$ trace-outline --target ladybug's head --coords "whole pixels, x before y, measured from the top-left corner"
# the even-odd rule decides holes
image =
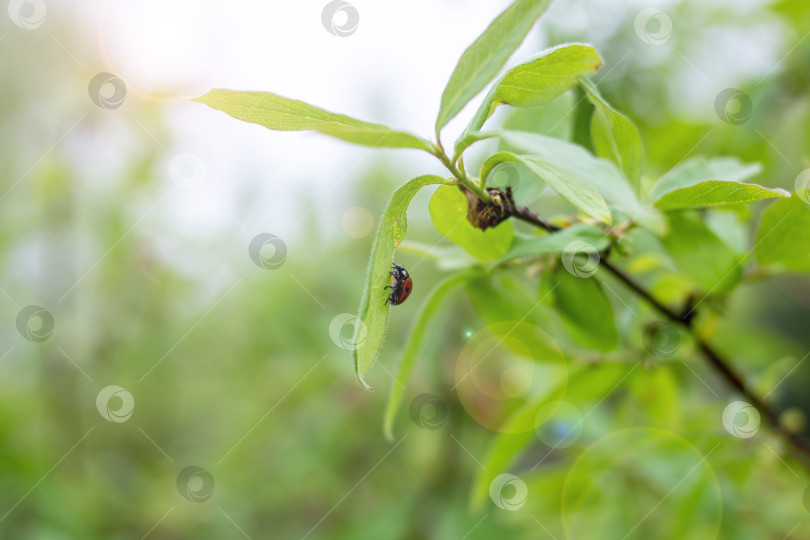
[[[393,264],[393,271],[394,275],[399,274],[403,279],[409,277],[409,274],[405,268],[401,265],[397,264]]]

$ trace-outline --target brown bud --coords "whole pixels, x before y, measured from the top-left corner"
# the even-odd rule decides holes
[[[491,201],[485,202],[478,198],[476,194],[462,186],[458,186],[466,196],[468,205],[467,214],[468,221],[475,227],[482,230],[496,226],[503,221],[511,216],[514,203],[511,188],[507,186],[505,191],[497,188],[487,188],[486,191],[490,195]]]

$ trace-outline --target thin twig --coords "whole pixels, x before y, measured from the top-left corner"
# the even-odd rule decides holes
[[[684,327],[691,336],[712,368],[735,390],[744,396],[752,405],[758,409],[775,431],[792,449],[804,466],[810,469],[810,446],[806,440],[797,434],[790,431],[781,424],[777,410],[760,397],[745,383],[743,378],[732,366],[730,362],[722,357],[712,346],[696,333],[692,322],[694,313],[687,316],[680,315],[658,300],[631,276],[603,257],[600,264],[635,293],[646,301],[659,312],[674,323]],[[528,208],[515,206],[511,210],[511,215],[552,233],[562,229],[544,220]]]

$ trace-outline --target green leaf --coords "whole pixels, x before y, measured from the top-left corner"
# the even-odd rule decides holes
[[[479,262],[464,251],[463,249],[456,245],[439,246],[434,243],[426,243],[404,240],[398,248],[401,251],[406,251],[416,255],[420,258],[435,261],[438,269],[446,271],[458,270],[478,265]]]
[[[603,63],[597,52],[590,45],[572,44],[559,46],[543,52],[526,62],[510,70],[496,82],[456,144],[456,154],[465,147],[458,143],[464,143],[468,134],[479,130],[499,105],[505,104],[515,107],[535,107],[551,101],[577,84],[579,78],[594,73]]]
[[[526,322],[542,328],[555,337],[562,347],[566,348],[572,344],[567,341],[568,337],[556,313],[544,302],[545,296],[538,297],[536,287],[532,287],[526,282],[525,271],[513,271],[502,270],[491,274],[476,276],[465,283],[465,290],[475,311],[487,325],[490,325],[509,320]],[[504,345],[511,347],[511,340],[507,340]]]
[[[669,192],[682,189],[710,180],[723,180],[731,182],[741,182],[761,172],[762,168],[759,163],[745,164],[734,157],[726,157],[708,158],[699,156],[687,160],[673,168],[656,183],[650,194],[650,200],[657,201]]]
[[[515,161],[504,162],[497,166],[487,175],[487,186],[505,190],[510,189],[512,193],[514,203],[519,206],[525,206],[529,205],[537,199],[543,191],[546,186],[543,182],[539,181],[536,175],[519,162]]]
[[[663,245],[675,263],[680,272],[692,280],[696,285],[709,294],[726,292],[741,281],[743,268],[739,257],[704,224],[694,216],[685,212],[674,212],[669,215],[670,231],[662,240]]]
[[[528,109],[513,112],[507,115],[503,123],[504,130],[531,132],[565,140],[571,140],[573,126],[569,116],[575,105],[575,97],[573,92],[566,92],[549,102],[539,106]]]
[[[810,270],[810,207],[800,196],[795,195],[789,198],[777,201],[764,212],[756,237],[755,258],[761,265],[781,265],[788,269],[804,271]]]
[[[456,155],[460,155],[466,148],[479,141],[497,137],[497,133],[485,132],[467,132],[466,130],[458,138],[455,144],[455,151]]]
[[[487,324],[493,324],[506,320],[522,320],[545,327],[546,316],[554,315],[543,306],[538,304],[537,300],[531,296],[533,292],[526,285],[525,281],[516,279],[510,274],[500,272],[496,274],[478,276],[465,284],[466,291],[475,310]]]
[[[503,66],[531,29],[535,22],[550,4],[552,0],[516,0],[492,22],[484,32],[463,53],[442,95],[441,105],[436,124],[437,132],[461,111],[471,98],[481,91]]]
[[[554,160],[549,161],[540,156],[526,155],[517,155],[507,152],[501,152],[487,159],[482,166],[481,174],[483,179],[487,178],[490,172],[499,164],[510,161],[517,161],[523,164],[536,176],[552,188],[562,197],[586,215],[608,224],[612,221],[610,211],[603,197],[576,174],[576,168],[570,164],[564,164]]]
[[[589,99],[595,107],[591,120],[591,136],[595,152],[600,157],[612,160],[624,173],[637,190],[640,180],[642,153],[642,146],[639,133],[635,125],[626,117],[611,107],[600,94],[594,84],[586,79],[582,79],[582,85]]]
[[[405,132],[395,131],[386,126],[362,121],[340,114],[333,113],[300,101],[290,99],[266,92],[243,92],[219,89],[215,89],[202,96],[192,100],[224,112],[237,119],[261,125],[271,130],[284,131],[317,131],[353,143],[373,147],[410,148],[433,152],[433,147],[431,143],[417,136]]]
[[[790,193],[780,188],[770,189],[754,184],[746,184],[733,181],[716,180],[702,182],[688,187],[674,190],[666,193],[654,203],[656,207],[663,210],[673,210],[697,207],[729,205],[754,202],[758,200],[769,198],[783,198],[790,197]]]
[[[640,204],[629,182],[612,162],[595,156],[578,145],[557,139],[531,133],[510,131],[501,131],[499,135],[503,141],[520,152],[531,154],[557,170],[565,171],[566,175],[575,179],[579,184],[587,186],[598,192],[608,204],[617,220],[632,219],[650,229],[657,231],[662,231],[662,222],[659,215]]]
[[[437,230],[474,257],[484,260],[496,259],[504,254],[511,244],[514,233],[513,227],[509,221],[505,221],[496,226],[483,231],[472,226],[467,219],[467,197],[455,186],[441,186],[432,196],[429,203],[429,210],[433,223]]]
[[[589,225],[577,224],[554,233],[544,233],[529,237],[523,236],[515,236],[508,251],[499,259],[499,263],[519,258],[551,253],[562,253],[576,242],[579,242],[578,246],[582,247],[586,244],[592,246],[592,252],[596,253],[607,248],[610,242],[607,234],[600,228]],[[586,253],[591,250],[580,250],[578,252]]]
[[[421,188],[433,184],[449,184],[453,182],[434,175],[426,175],[414,179],[395,191],[380,221],[371,253],[366,282],[357,317],[363,323],[356,325],[357,331],[355,341],[358,345],[354,352],[355,370],[358,379],[368,390],[372,389],[365,381],[365,376],[375,362],[381,348],[387,327],[390,306],[385,302],[388,295],[385,286],[390,284],[390,273],[394,250],[404,239],[407,229],[407,209],[412,199]],[[360,340],[361,334],[365,332],[365,340]]]
[[[470,279],[476,272],[472,271],[447,278],[436,286],[421,307],[409,334],[409,339],[401,360],[395,381],[392,385],[385,413],[383,427],[385,435],[389,440],[393,440],[392,428],[398,410],[401,404],[406,385],[411,375],[416,361],[421,352],[422,346],[430,323],[435,314],[442,305],[447,295],[456,287]]]
[[[714,233],[737,254],[745,253],[750,251],[750,227],[749,223],[750,215],[746,212],[744,216],[735,211],[744,207],[735,207],[705,212],[703,217],[707,227]]]
[[[566,327],[577,342],[587,348],[605,352],[614,349],[618,343],[618,334],[612,305],[598,280],[593,277],[583,278],[572,275],[562,265],[558,265],[553,274],[552,279],[555,284],[552,293],[556,306]]]

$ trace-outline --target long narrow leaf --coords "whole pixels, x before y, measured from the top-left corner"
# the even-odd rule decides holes
[[[608,204],[616,220],[631,219],[651,230],[661,233],[664,229],[664,223],[660,215],[649,208],[641,204],[629,182],[613,162],[595,156],[579,145],[553,138],[526,132],[502,131],[498,135],[511,147],[522,153],[530,154],[554,168],[561,170],[576,178],[579,183],[589,186],[599,192]]]
[[[486,179],[489,173],[500,163],[511,161],[518,161],[524,165],[539,179],[546,183],[562,197],[586,215],[608,224],[611,222],[611,213],[602,195],[577,173],[576,167],[546,159],[540,156],[528,155],[517,155],[507,152],[502,152],[490,157],[482,167],[482,178]]]
[[[355,371],[359,380],[367,389],[371,390],[364,377],[374,364],[382,346],[388,322],[389,306],[386,302],[388,294],[385,288],[390,282],[390,273],[394,250],[404,239],[407,229],[407,209],[416,193],[423,187],[433,184],[449,184],[453,182],[434,175],[426,175],[414,179],[395,191],[380,221],[371,253],[366,282],[357,317],[361,323],[356,325],[357,331],[354,342],[357,347],[354,351]],[[364,340],[359,339],[361,335],[365,336]]]
[[[392,385],[386,409],[383,428],[385,435],[389,440],[393,440],[392,428],[397,413],[400,407],[407,383],[412,373],[417,358],[421,351],[428,326],[437,310],[441,307],[446,296],[455,288],[468,280],[478,272],[471,271],[449,277],[437,285],[423,304],[417,316],[409,334],[409,340],[401,360],[395,381]]]
[[[517,0],[499,15],[462,55],[443,93],[440,110],[436,124],[437,132],[462,110],[465,105],[492,80],[524,39],[539,17],[550,4],[552,0]]]
[[[598,156],[613,161],[624,173],[637,190],[640,179],[642,152],[642,146],[639,132],[634,124],[626,117],[617,111],[606,102],[594,84],[589,79],[582,79],[581,83],[589,99],[595,107],[590,126],[593,145]]]
[[[597,52],[590,45],[570,44],[560,46],[544,51],[528,61],[513,68],[503,75],[494,85],[465,130],[456,142],[456,153],[462,151],[471,142],[468,135],[478,131],[499,105],[507,105],[515,107],[536,107],[552,100],[578,84],[580,78],[592,74],[603,64]]]
[[[266,92],[245,92],[215,89],[193,100],[224,112],[237,119],[261,125],[271,130],[284,131],[296,131],[311,130],[335,137],[348,142],[373,147],[410,148],[433,152],[431,143],[415,135],[393,130],[387,126],[362,121],[340,114],[333,113],[298,100],[294,100]]]

